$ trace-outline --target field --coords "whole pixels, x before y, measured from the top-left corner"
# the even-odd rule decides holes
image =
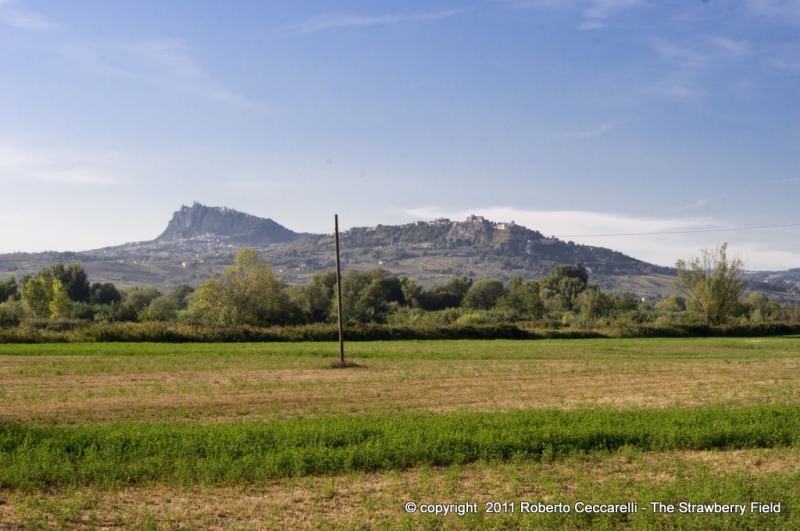
[[[0,345],[0,529],[476,529],[797,529],[800,523],[800,341],[794,337],[771,338],[631,339],[500,341],[397,341],[347,344],[348,354],[362,366],[345,370],[331,368],[335,343],[147,344],[121,343]],[[519,514],[519,502],[616,504],[632,501],[647,509],[634,514]],[[747,504],[747,515],[652,513],[650,501]],[[407,500],[423,504],[476,503],[479,514],[437,516],[404,511]],[[781,503],[781,513],[750,512],[751,501]],[[500,514],[485,514],[488,501],[506,502]]]

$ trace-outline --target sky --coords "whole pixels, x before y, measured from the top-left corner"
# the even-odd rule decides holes
[[[335,212],[342,228],[481,214],[495,221],[515,221],[550,236],[613,249],[666,266],[724,242],[754,271],[800,268],[800,0],[587,0],[353,1],[326,2],[162,0],[108,1],[0,0],[0,252],[76,251],[152,239],[162,232],[174,211],[195,201],[270,218],[297,232],[331,232]],[[726,230],[781,225],[771,229]]]

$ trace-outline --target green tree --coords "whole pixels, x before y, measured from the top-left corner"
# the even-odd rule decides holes
[[[139,313],[139,319],[142,321],[163,321],[174,320],[177,316],[177,311],[187,309],[187,304],[186,299],[195,289],[185,284],[180,284],[169,293],[165,295],[155,298],[148,304],[146,308]]]
[[[31,278],[27,278],[22,285],[20,291],[23,304],[25,310],[37,318],[44,319],[50,318],[51,314],[50,303],[52,299],[52,281],[42,276],[38,276]]]
[[[412,308],[421,308],[422,302],[423,288],[417,284],[412,280],[405,276],[401,276],[398,278],[406,305]]]
[[[729,259],[727,255],[727,242],[716,249],[703,249],[700,256],[690,257],[688,261],[678,260],[676,264],[678,275],[677,288],[688,297],[687,310],[700,321],[709,325],[720,325],[726,323],[738,304],[739,299],[745,288],[745,283],[742,277],[743,262],[738,258]]]
[[[544,305],[541,299],[539,282],[535,280],[529,280],[525,281],[521,276],[517,276],[508,281],[504,295],[498,299],[496,308],[501,310],[513,312],[521,317],[531,319],[540,319],[544,313]]]
[[[54,318],[63,318],[67,317],[72,306],[73,302],[69,295],[65,286],[57,279],[53,279],[50,288],[50,296],[49,307],[50,313],[49,317]]]
[[[50,281],[59,280],[62,284],[71,300],[75,302],[89,302],[91,290],[88,280],[87,275],[81,265],[77,263],[73,263],[66,267],[62,263],[57,263],[42,269],[37,275],[45,278]]]
[[[335,271],[329,271],[321,274],[313,275],[310,282],[302,289],[302,293],[298,297],[299,303],[308,322],[322,322],[326,321],[330,318],[333,307],[333,303],[336,281],[336,275]]]
[[[198,295],[196,300],[197,310],[207,318],[218,320],[224,324],[244,324],[265,326],[272,325],[294,324],[301,320],[301,309],[293,302],[286,290],[286,282],[276,278],[270,268],[257,254],[253,248],[241,248],[235,255],[235,265],[224,270],[220,276],[216,275],[198,288]]]
[[[472,285],[462,301],[462,306],[470,309],[483,310],[490,310],[496,305],[497,301],[504,293],[504,287],[501,281],[495,280],[488,279],[481,280]]]
[[[18,326],[23,319],[26,312],[23,303],[19,300],[10,299],[4,302],[0,302],[0,327]]]
[[[399,279],[390,275],[385,269],[375,269],[365,272],[349,269],[342,280],[342,299],[345,318],[364,322],[369,321],[383,321],[386,314],[405,304],[405,300],[401,283]]]
[[[0,303],[5,302],[10,299],[16,299],[18,292],[18,288],[14,275],[4,281],[0,281]]]
[[[89,303],[96,304],[109,305],[114,302],[121,303],[122,296],[118,289],[111,283],[93,283],[90,290]]]
[[[671,312],[676,313],[686,311],[686,298],[676,295],[672,295],[659,301],[655,305],[655,309],[659,311]]]
[[[459,307],[467,293],[473,285],[473,280],[465,276],[455,278],[451,278],[443,285],[438,284],[431,287],[423,292],[421,300],[421,306],[424,310],[433,311],[443,310],[449,308]]]
[[[574,265],[558,265],[549,276],[540,280],[541,294],[548,309],[559,311],[569,310],[578,305],[576,297],[588,287],[589,273],[579,262]]]
[[[749,317],[752,322],[774,321],[789,318],[789,314],[785,311],[783,307],[775,301],[771,300],[764,294],[757,292],[752,292],[744,302],[742,311],[749,313]]]
[[[149,287],[144,288],[133,286],[123,290],[123,304],[132,309],[135,313],[141,312],[151,304],[156,299],[163,296],[163,293],[159,290],[155,288]]]
[[[173,288],[166,296],[174,306],[176,310],[185,310],[188,306],[187,298],[196,290],[194,288],[186,284],[180,284]]]
[[[617,310],[622,311],[630,311],[638,309],[640,300],[636,298],[632,295],[627,292],[620,295],[616,295],[614,298],[614,305]]]
[[[57,263],[39,270],[35,277],[23,276],[20,292],[26,311],[38,318],[67,317],[73,302],[89,302],[90,288],[85,271],[78,263],[72,264],[65,268],[63,264]]]
[[[591,319],[595,319],[606,316],[615,307],[614,298],[610,297],[606,294],[602,293],[598,286],[594,285],[590,285],[576,297],[576,305],[582,315]]]

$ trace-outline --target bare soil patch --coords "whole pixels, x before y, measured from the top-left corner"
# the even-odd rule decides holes
[[[448,503],[477,502],[482,509],[487,501],[573,502],[580,500],[602,503],[612,492],[628,493],[640,503],[648,503],[637,493],[651,485],[667,486],[702,472],[710,474],[711,480],[723,482],[729,475],[745,473],[756,479],[777,474],[797,474],[800,470],[800,456],[796,449],[717,452],[678,452],[630,455],[622,453],[547,463],[542,462],[490,464],[478,463],[461,467],[416,469],[408,471],[326,477],[292,478],[263,484],[211,488],[199,486],[188,488],[158,486],[117,489],[89,488],[28,493],[0,492],[0,529],[54,528],[75,530],[102,529],[203,529],[209,530],[248,529],[395,529],[406,523],[415,528],[421,523],[435,524],[429,528],[469,529],[471,525],[456,518],[439,517],[437,522],[426,520],[418,514],[408,515],[403,508],[405,502],[430,503]]]
[[[250,359],[187,371],[181,367],[141,366],[134,371],[114,372],[112,359],[107,361],[113,367],[108,372],[80,374],[25,370],[25,358],[2,357],[0,377],[0,416],[8,421],[65,424],[133,419],[150,420],[186,420],[210,422],[250,419],[276,419],[302,415],[375,413],[409,411],[505,411],[523,408],[561,408],[607,407],[618,408],[725,405],[734,406],[800,402],[800,376],[797,359],[697,360],[466,360],[370,361],[368,367],[345,370],[331,370],[329,362],[319,360],[316,367],[273,368],[253,365]],[[39,358],[28,362],[56,366],[66,357],[51,360]],[[69,357],[69,363],[80,363],[80,358]]]

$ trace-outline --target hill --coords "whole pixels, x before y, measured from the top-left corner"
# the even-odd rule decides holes
[[[290,230],[270,219],[261,218],[224,207],[208,207],[195,202],[192,207],[182,206],[180,210],[176,211],[164,232],[153,241],[159,242],[178,241],[188,239],[210,239],[222,237],[233,243],[238,243],[248,246],[260,246],[294,241],[304,236]]]
[[[367,269],[381,267],[397,275],[406,275],[427,286],[459,275],[507,280],[518,274],[526,278],[538,278],[549,274],[556,265],[579,262],[590,270],[591,280],[607,290],[633,293],[643,298],[673,294],[674,270],[644,262],[610,249],[577,244],[545,236],[538,231],[510,222],[494,222],[478,216],[471,216],[463,221],[440,219],[395,226],[355,227],[341,234],[343,268]],[[270,219],[253,216],[224,207],[209,207],[196,203],[190,207],[184,206],[174,213],[164,232],[153,240],[81,252],[20,253],[0,255],[0,276],[31,274],[55,262],[80,262],[93,282],[112,282],[122,287],[131,285],[152,286],[168,289],[180,283],[197,285],[232,264],[236,249],[245,246],[256,247],[281,277],[293,283],[306,283],[313,274],[335,268],[333,235],[299,234]],[[759,290],[777,291],[786,274],[787,290],[800,281],[796,270],[784,273],[751,273],[752,280],[759,282]]]
[[[382,267],[396,274],[404,274],[427,286],[453,276],[465,275],[476,278],[494,278],[506,280],[518,275],[528,278],[538,278],[549,274],[556,265],[579,262],[588,268],[593,279],[608,289],[617,289],[623,280],[632,276],[652,278],[649,294],[655,294],[659,288],[670,289],[674,270],[644,262],[612,250],[573,243],[546,237],[539,232],[511,222],[493,222],[478,216],[470,216],[464,221],[458,222],[445,219],[394,226],[359,227],[348,230],[341,235],[343,265],[361,269]],[[290,244],[264,249],[264,255],[271,264],[289,278],[302,282],[304,276],[333,267],[333,236],[318,234]]]

